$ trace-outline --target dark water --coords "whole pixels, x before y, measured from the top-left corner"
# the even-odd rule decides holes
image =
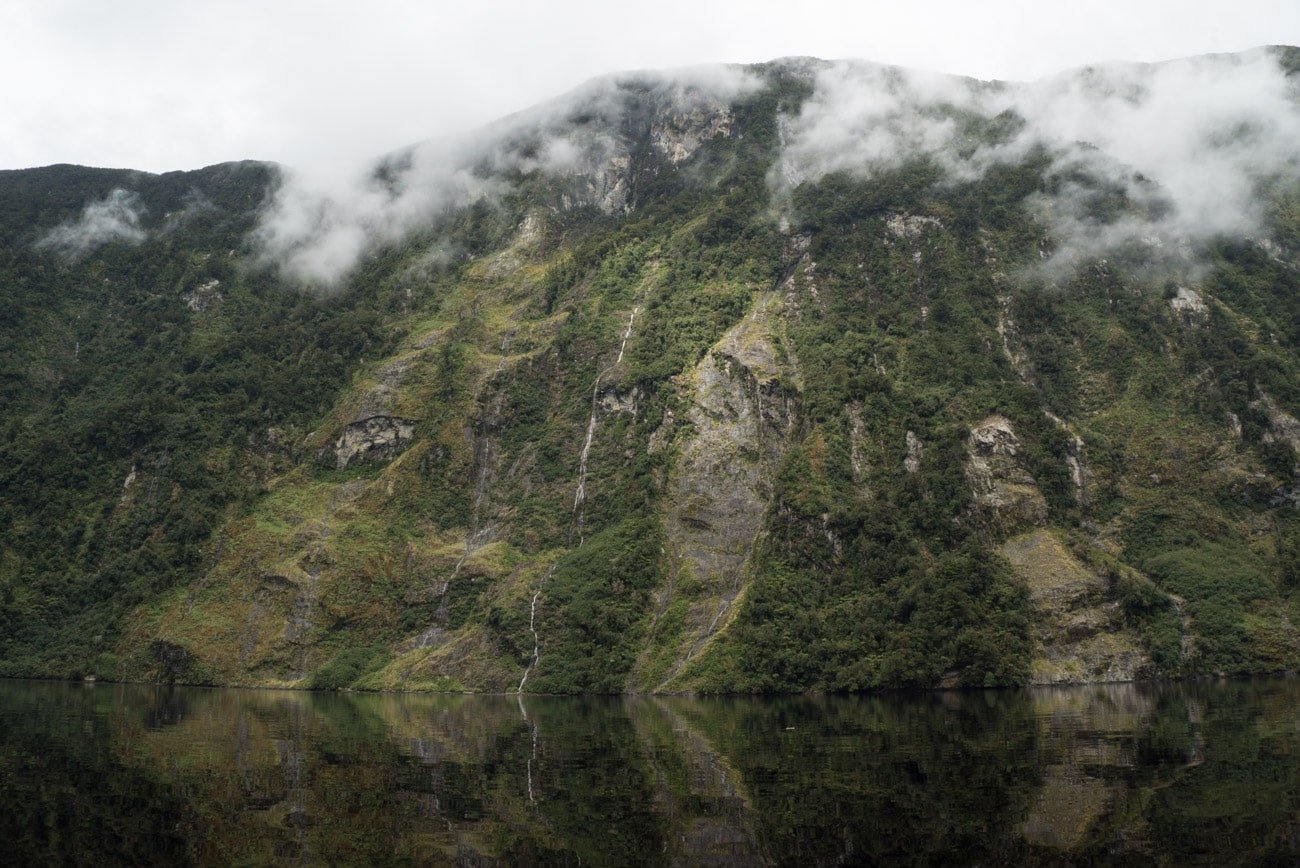
[[[375,696],[0,682],[0,858],[5,863],[616,864],[1300,864],[1300,681],[1272,681],[860,697],[698,700],[693,699]]]

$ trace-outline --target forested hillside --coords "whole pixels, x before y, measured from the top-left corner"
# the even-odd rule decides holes
[[[0,674],[333,688],[552,692],[857,690],[883,687],[1076,682],[1295,669],[1300,662],[1300,149],[1295,50],[1271,49],[1157,65],[1095,67],[1027,85],[969,81],[864,64],[795,59],[748,67],[611,77],[499,124],[463,144],[419,145],[381,160],[350,197],[320,195],[272,164],[236,163],[165,175],[59,166],[0,174]]]

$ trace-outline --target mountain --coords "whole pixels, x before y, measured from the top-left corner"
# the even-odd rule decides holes
[[[0,674],[331,688],[554,692],[855,690],[887,687],[1079,682],[1290,670],[1300,665],[1300,50],[1273,48],[1154,64],[1092,66],[1031,83],[984,82],[868,64],[808,59],[608,77],[465,138],[422,143],[385,157],[351,181],[322,186],[271,163],[242,162],[165,175],[59,166],[0,174]]]

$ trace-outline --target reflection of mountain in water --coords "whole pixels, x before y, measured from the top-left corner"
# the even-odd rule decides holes
[[[873,864],[971,862],[1029,864],[1149,861],[1263,863],[1294,862],[1300,837],[1300,769],[1295,761],[1300,687],[1290,680],[1158,687],[1117,686],[896,696],[710,700],[341,695],[0,682],[0,830],[15,860],[45,862],[541,864]]]
[[[1131,684],[1114,684],[1075,689],[1042,688],[1031,691],[1040,728],[1039,755],[1043,768],[1043,784],[1023,829],[1024,839],[1032,845],[1067,850],[1080,846],[1103,818],[1111,814],[1118,823],[1130,818],[1154,789],[1171,783],[1180,773],[1203,761],[1198,723],[1200,715],[1197,699],[1185,697],[1173,704],[1159,724],[1178,727],[1177,711],[1180,704],[1186,715],[1186,748],[1156,750],[1142,737],[1152,729],[1160,693]]]
[[[760,865],[766,863],[754,829],[753,808],[746,794],[740,773],[665,701],[658,699],[629,700],[629,711],[649,758],[654,778],[655,811],[664,818],[668,833],[664,842],[665,863],[676,865]]]

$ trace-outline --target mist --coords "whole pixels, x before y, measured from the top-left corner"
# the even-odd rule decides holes
[[[135,192],[117,187],[102,200],[87,204],[78,218],[56,226],[38,239],[35,245],[38,249],[47,249],[62,253],[72,258],[79,258],[107,243],[115,241],[137,244],[146,239],[146,233],[140,224],[145,208]]]
[[[337,286],[365,255],[416,230],[430,227],[456,211],[481,200],[498,201],[519,177],[540,173],[563,189],[564,205],[589,205],[611,214],[626,211],[631,141],[623,133],[636,106],[645,104],[662,113],[700,110],[728,113],[731,100],[760,86],[758,80],[741,68],[717,65],[658,72],[638,72],[598,78],[558,98],[503,119],[474,134],[431,139],[381,159],[340,172],[288,171],[252,237],[260,261],[307,285],[327,290]]]
[[[985,81],[856,61],[789,60],[781,62],[813,86],[798,112],[780,118],[781,147],[768,181],[778,202],[799,184],[839,171],[870,179],[923,156],[940,165],[950,184],[979,179],[992,167],[1047,154],[1053,193],[1033,196],[1026,205],[1052,231],[1057,247],[1042,267],[1050,271],[1137,242],[1153,257],[1186,258],[1196,244],[1219,236],[1251,237],[1262,232],[1268,185],[1300,175],[1300,112],[1297,91],[1269,49],[1205,56],[1154,64],[1113,63],[1075,69],[1027,83]],[[432,139],[344,172],[289,171],[252,236],[259,260],[298,282],[327,290],[340,284],[363,257],[478,201],[499,202],[520,180],[539,175],[563,193],[554,209],[589,205],[612,215],[628,209],[632,118],[648,115],[660,134],[677,117],[694,112],[726,120],[733,102],[762,83],[743,67],[718,65],[600,77],[556,99],[503,119],[473,134]],[[138,228],[126,213],[102,232],[130,237]],[[1106,195],[1124,202],[1120,210],[1097,207]],[[81,222],[107,216],[102,206]],[[658,134],[650,136],[656,147],[669,147]],[[699,142],[671,145],[689,150]]]
[[[1049,153],[1058,189],[1027,204],[1052,230],[1059,244],[1048,266],[1065,265],[1133,241],[1168,255],[1217,236],[1249,237],[1262,232],[1266,193],[1271,184],[1300,175],[1300,113],[1296,89],[1269,50],[1259,49],[1236,55],[1211,55],[1157,64],[1108,64],[1073,70],[1029,83],[996,83],[855,62],[826,63],[808,70],[816,90],[797,115],[782,120],[783,151],[770,180],[778,197],[802,182],[839,170],[870,179],[921,156],[938,163],[953,183],[980,177],[993,165],[1017,163],[1036,151]],[[1098,187],[1123,193],[1132,206],[1119,215],[1095,214]],[[996,121],[1004,135],[971,135],[970,118]]]

